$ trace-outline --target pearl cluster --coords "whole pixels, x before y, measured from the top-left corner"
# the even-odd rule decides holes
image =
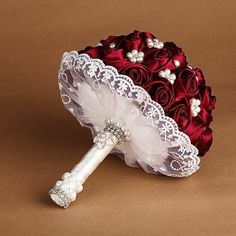
[[[155,38],[152,40],[151,38],[147,38],[146,41],[148,49],[149,48],[154,48],[152,47],[156,48],[161,49],[164,47],[164,43],[159,41],[159,40]]]
[[[170,69],[164,69],[166,70],[162,70],[159,72],[159,76],[165,78],[172,84],[174,84],[176,77],[176,76],[173,72],[172,74]]]
[[[125,125],[122,124],[118,122],[116,122],[112,119],[106,119],[105,122],[105,128],[102,130],[105,132],[109,132],[113,134],[118,140],[118,144],[122,143],[122,142],[131,140],[130,133],[126,128]]]
[[[196,117],[201,110],[200,105],[201,103],[199,99],[192,98],[190,101],[191,106],[191,110],[193,117]]]
[[[130,52],[129,52],[126,54],[129,60],[133,63],[142,63],[144,58],[144,53],[140,51],[139,53],[135,48],[134,50],[133,50]]]

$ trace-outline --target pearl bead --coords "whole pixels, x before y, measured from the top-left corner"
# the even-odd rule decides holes
[[[137,62],[142,63],[143,62],[143,58],[141,57],[137,57]]]
[[[76,192],[78,193],[82,191],[83,190],[83,186],[81,185],[77,187]]]
[[[109,46],[109,48],[114,49],[116,45],[115,43],[110,43]]]
[[[132,58],[132,56],[133,56],[131,52],[129,52],[126,54],[128,58]]]
[[[129,60],[133,63],[137,62],[136,61],[136,58],[132,58]]]
[[[55,185],[58,187],[62,184],[62,181],[57,181]]]
[[[138,56],[143,57],[144,57],[144,53],[142,51],[138,53]]]
[[[161,49],[163,48],[163,45],[162,44],[158,44],[157,43],[156,48]]]
[[[165,72],[164,71],[160,71],[159,74],[160,77],[165,77]]]
[[[171,72],[170,69],[165,69],[165,73],[166,75],[170,75]]]
[[[76,198],[76,194],[77,193],[74,192],[70,193],[71,202],[72,200],[73,202]]]
[[[67,179],[70,175],[71,174],[67,172],[63,174],[62,179],[62,180]]]
[[[174,74],[170,74],[169,77],[169,79],[174,80],[176,79],[176,75]]]
[[[177,68],[178,67],[180,66],[180,62],[178,60],[174,60],[174,64]]]
[[[151,42],[147,44],[148,48],[153,48],[154,44]]]

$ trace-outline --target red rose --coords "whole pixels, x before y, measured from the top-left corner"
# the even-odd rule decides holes
[[[133,51],[131,50],[135,49],[139,51],[143,51],[147,49],[147,46],[146,39],[149,38],[153,39],[154,37],[153,35],[147,32],[143,32],[135,31],[134,32],[126,36],[125,38],[120,45],[120,47],[124,49],[126,51]]]
[[[199,94],[198,95],[199,99],[201,102],[200,106],[201,110],[198,115],[202,120],[202,121],[205,125],[209,125],[212,120],[212,114],[211,116],[212,111],[215,107],[216,99],[214,96],[211,96],[211,88],[207,86],[201,86],[199,90]]]
[[[185,132],[189,137],[193,145],[195,145],[198,149],[199,151],[199,155],[202,156],[208,151],[212,143],[212,131],[207,125],[203,123],[200,117],[195,117],[192,121],[188,127],[185,131]]]
[[[173,119],[175,120],[178,125],[180,131],[184,131],[188,126],[191,121],[190,109],[190,105],[188,101],[185,100],[187,99],[182,99],[182,100],[175,104],[170,108],[166,114],[167,115]]]
[[[162,49],[153,48],[148,50],[145,54],[145,59],[143,63],[145,66],[149,67],[152,72],[157,72],[159,71],[167,68],[171,70],[176,70],[176,65],[174,64],[174,60],[178,60],[180,64],[179,66],[180,68],[186,66],[187,63],[186,58],[181,48],[178,48],[174,43],[170,43],[168,42],[164,44],[164,48]]]
[[[199,96],[201,100],[201,107],[205,109],[207,111],[211,113],[213,109],[215,109],[216,98],[215,97],[211,95],[211,88],[208,86],[201,86],[199,90]]]
[[[189,68],[187,68],[181,72],[179,76],[179,77],[185,88],[187,95],[194,97],[198,92],[199,87],[197,78],[196,77],[195,71]]]
[[[171,42],[166,42],[164,45],[165,48],[171,52],[172,56],[172,60],[178,60],[180,62],[180,66],[183,67],[187,65],[186,57],[184,53],[181,48],[177,47],[175,43]]]
[[[126,36],[122,35],[123,36],[110,36],[105,40],[101,40],[101,42],[104,48],[104,50],[110,52],[111,50],[110,46],[112,43],[116,46],[112,49],[122,49],[125,51],[125,55],[128,51],[132,51],[134,49],[141,51],[147,48],[146,43],[146,39],[149,38],[153,39],[154,37],[151,33],[135,31]]]
[[[199,87],[205,83],[203,75],[200,69],[194,69],[187,67],[186,67],[180,71],[178,72],[180,73],[176,73],[177,77],[177,78],[174,84],[174,88],[176,92],[176,97],[178,101],[184,97],[188,97],[191,98],[198,94],[199,92]]]
[[[196,79],[197,79],[199,85],[205,85],[205,81],[204,76],[202,72],[199,68],[195,68],[197,69],[194,69],[196,75]]]
[[[152,81],[154,82],[149,83],[145,88],[148,93],[150,94],[151,98],[162,106],[165,112],[167,112],[169,107],[171,106],[174,100],[174,92],[173,87],[169,82],[169,81],[163,78],[159,78],[154,80]]]
[[[124,54],[124,53],[123,49],[118,49],[110,52],[106,51],[104,57],[103,56],[103,61],[106,65],[110,65],[116,68],[120,74],[123,74],[128,76],[133,80],[134,84],[141,86],[145,86],[148,82],[151,82],[151,79],[152,75],[150,70],[144,65],[140,63],[136,63],[136,64],[129,61]]]
[[[150,70],[146,67],[140,64],[139,65],[135,65],[132,63],[128,63],[119,68],[119,73],[124,74],[130,77],[133,81],[135,85],[144,86],[148,84],[152,81],[152,76]]]
[[[120,48],[120,43],[121,45],[122,41],[124,41],[126,37],[125,35],[120,35],[122,36],[109,36],[106,40],[102,40],[100,41],[104,48],[105,49],[110,49],[109,45],[110,47],[110,44],[114,43],[113,44],[115,45],[114,49],[116,49]]]

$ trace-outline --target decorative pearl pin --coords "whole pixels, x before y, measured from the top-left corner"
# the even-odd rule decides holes
[[[173,72],[172,74],[170,69],[164,69],[166,70],[162,70],[159,72],[159,76],[163,78],[165,78],[172,84],[174,84],[175,78],[176,80],[176,76]]]
[[[196,117],[201,110],[200,105],[201,103],[199,99],[192,98],[190,101],[191,106],[191,110],[193,117]]]
[[[161,49],[164,47],[164,43],[159,41],[159,40],[155,38],[155,39],[152,40],[151,38],[147,38],[146,40],[148,48],[154,48],[152,47],[156,48]]]
[[[144,53],[140,51],[139,53],[138,51],[134,49],[135,50],[133,50],[130,52],[129,52],[126,54],[129,60],[133,63],[142,63],[144,58]]]
[[[105,134],[106,132],[110,133],[115,136],[118,140],[118,144],[122,144],[121,143],[126,141],[130,141],[130,139],[131,139],[129,130],[126,129],[125,125],[118,122],[116,122],[112,119],[105,119],[105,123],[106,125],[103,130],[102,129],[94,139],[94,143],[101,144],[103,144],[105,140]]]

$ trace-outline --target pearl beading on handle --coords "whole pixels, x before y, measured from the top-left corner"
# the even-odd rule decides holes
[[[55,185],[49,192],[51,199],[58,205],[62,207],[67,208],[72,201],[75,201],[77,194],[83,190],[83,184],[98,166],[112,150],[116,145],[128,140],[130,140],[130,135],[128,130],[121,123],[115,122],[111,119],[105,119],[105,128],[101,131],[98,134],[94,139],[94,144],[77,165],[69,172],[71,173],[67,172],[62,176],[62,180],[57,181]]]

